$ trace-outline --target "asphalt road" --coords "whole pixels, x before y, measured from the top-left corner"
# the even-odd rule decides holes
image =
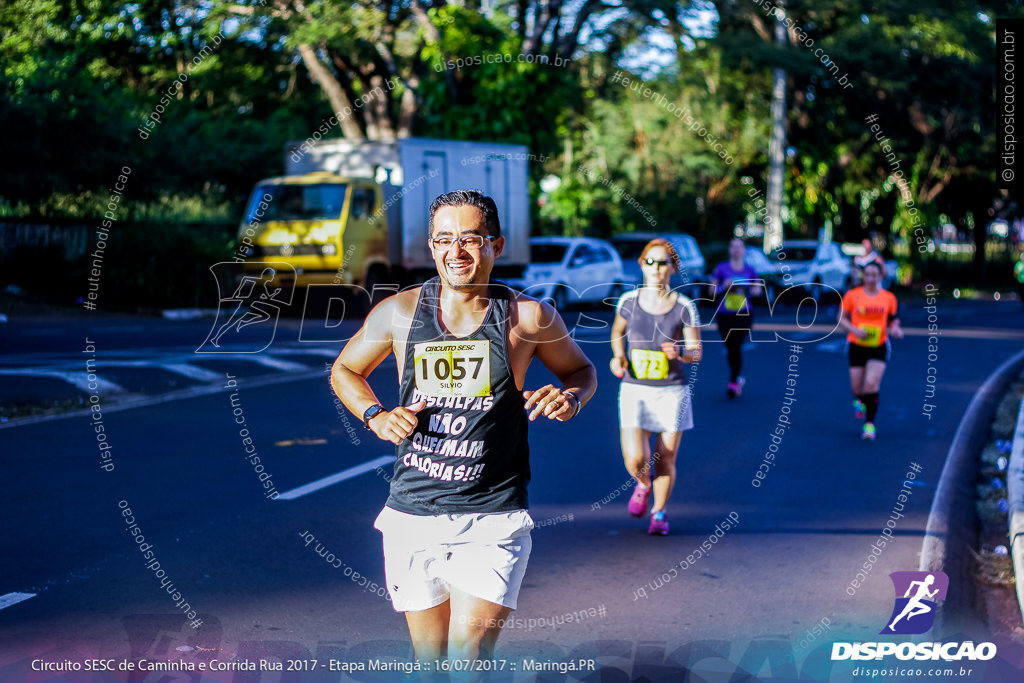
[[[371,588],[384,585],[379,534],[371,526],[387,495],[387,481],[371,466],[394,453],[335,405],[324,368],[353,324],[315,331],[294,318],[282,321],[271,346],[258,354],[193,354],[210,332],[210,320],[172,321],[98,316],[12,321],[2,329],[2,398],[49,394],[71,383],[71,395],[88,396],[63,374],[83,371],[88,338],[96,346],[97,373],[114,387],[99,391],[109,456],[102,456],[91,419],[83,415],[0,425],[5,480],[0,595],[35,594],[0,610],[0,681],[90,680],[350,680],[320,664],[405,659],[411,653],[403,618]],[[693,372],[696,428],[684,437],[667,538],[646,536],[646,520],[631,519],[624,510],[631,488],[617,444],[616,380],[608,371],[607,312],[582,311],[565,316],[599,370],[600,392],[575,421],[531,424],[533,550],[515,618],[499,638],[500,680],[684,680],[727,680],[747,672],[764,680],[852,680],[853,662],[829,662],[831,641],[875,640],[894,604],[888,572],[917,569],[927,516],[949,443],[975,390],[998,365],[1022,347],[1024,315],[1018,303],[947,301],[938,305],[939,349],[930,362],[923,302],[904,302],[905,339],[897,342],[882,389],[877,442],[864,442],[853,417],[841,337],[797,328],[793,309],[781,310],[745,352],[747,386],[741,399],[727,400],[724,348],[709,328],[705,358]],[[317,659],[314,672],[32,672],[33,660],[81,662],[92,657],[137,661],[281,661],[299,669]],[[894,509],[910,468],[918,469],[893,535],[866,580],[849,589]],[[531,673],[528,661],[554,663],[593,658],[601,673]],[[244,451],[242,428],[247,429],[274,490],[302,494],[272,501]],[[380,368],[371,380],[386,407],[397,400],[394,360]],[[956,680],[1014,680],[1001,657]],[[783,414],[790,421],[763,481],[755,478]],[[368,462],[367,471],[303,494],[301,487]],[[145,559],[126,524],[126,507],[153,555]],[[528,375],[528,388],[551,380],[537,362]],[[393,680],[393,675],[362,671],[354,680]],[[934,399],[925,400],[930,363],[936,378]],[[239,345],[263,343],[251,329]],[[738,524],[714,537],[729,516]],[[795,400],[784,402],[788,377]],[[795,341],[768,341],[777,332]]]

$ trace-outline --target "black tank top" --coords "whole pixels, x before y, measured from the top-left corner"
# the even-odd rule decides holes
[[[387,506],[405,513],[420,515],[501,512],[528,508],[527,487],[530,477],[527,437],[528,425],[522,395],[516,386],[507,348],[510,297],[508,288],[500,283],[491,283],[488,308],[482,323],[472,334],[460,339],[444,332],[439,323],[440,280],[436,276],[422,285],[406,348],[399,403],[405,407],[425,399],[427,406],[419,412],[417,430],[396,448],[397,459]]]

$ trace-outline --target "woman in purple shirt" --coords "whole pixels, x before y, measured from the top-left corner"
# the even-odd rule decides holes
[[[759,295],[761,289],[756,271],[745,262],[746,244],[739,238],[733,238],[729,244],[729,260],[718,265],[713,272],[711,286],[715,297],[720,299],[716,315],[718,330],[726,346],[730,371],[730,379],[727,389],[728,398],[734,398],[740,395],[745,381],[741,375],[742,365],[742,347],[750,332],[753,322],[753,311],[749,297]]]

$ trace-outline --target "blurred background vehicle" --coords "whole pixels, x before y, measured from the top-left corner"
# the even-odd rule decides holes
[[[759,246],[747,245],[745,257],[745,262],[757,272],[758,277],[764,281],[762,295],[770,305],[774,303],[779,292],[782,288],[782,273],[780,265],[769,258]]]
[[[788,240],[783,245],[792,285],[802,287],[816,301],[820,300],[825,287],[830,287],[841,293],[847,285],[851,270],[850,262],[837,243],[820,243],[815,240]]]
[[[550,302],[561,311],[573,303],[596,302],[620,296],[626,290],[626,277],[620,256],[608,241],[591,238],[561,237],[537,237],[530,240],[530,264],[526,269],[522,278],[508,279],[507,284],[541,300]]]
[[[682,233],[669,233],[663,234],[643,232],[639,233],[622,233],[611,238],[610,242],[621,258],[626,278],[626,285],[634,286],[642,284],[643,278],[638,260],[646,244],[653,239],[660,237],[669,240],[676,250],[681,261],[680,271],[672,276],[670,284],[673,289],[681,288],[682,292],[691,298],[702,297],[703,287],[707,280],[705,259],[700,250],[695,239],[689,235]]]

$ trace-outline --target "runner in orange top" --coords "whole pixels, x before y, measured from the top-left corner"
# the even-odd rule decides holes
[[[852,289],[843,297],[841,326],[847,333],[850,377],[856,418],[866,417],[862,433],[863,439],[874,439],[876,435],[874,420],[879,406],[879,388],[891,352],[891,348],[888,338],[903,339],[903,334],[898,318],[898,305],[894,294],[878,287],[882,276],[881,267],[875,261],[866,265],[863,270],[863,286]]]

